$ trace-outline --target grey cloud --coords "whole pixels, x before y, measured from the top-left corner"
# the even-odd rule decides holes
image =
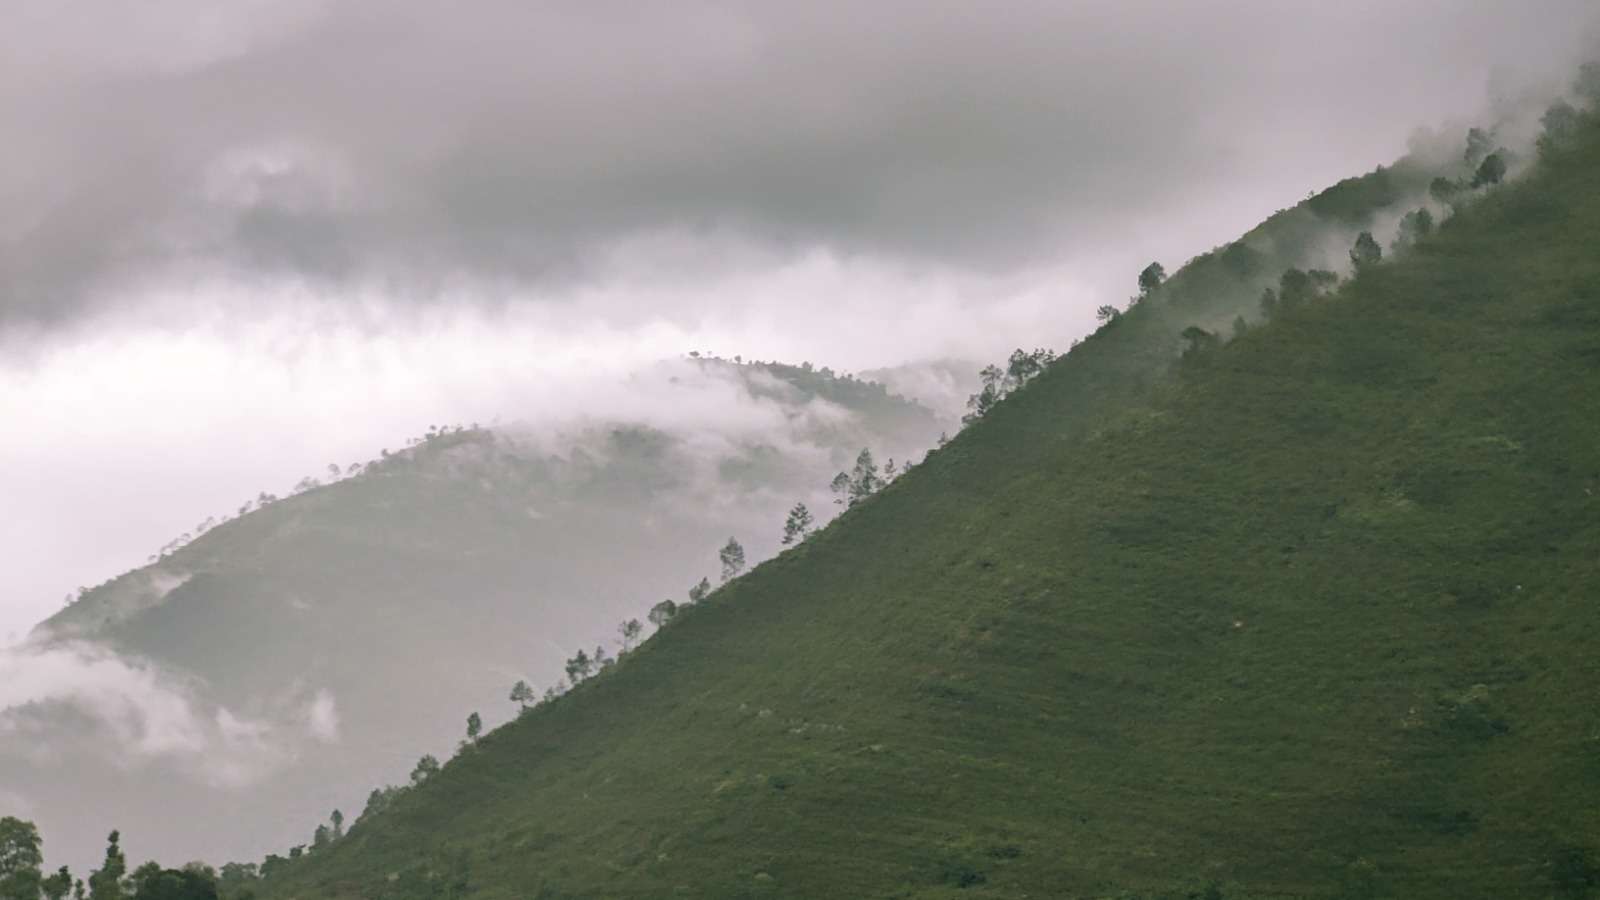
[[[414,1],[170,6],[156,25],[142,24],[129,5],[23,4],[29,11],[5,43],[0,190],[0,322],[58,320],[148,280],[204,272],[340,283],[376,279],[397,294],[431,295],[457,280],[518,286],[592,277],[615,241],[656,231],[727,229],[781,249],[813,247],[994,270],[1085,247],[1224,184],[1248,178],[1276,185],[1290,161],[1272,159],[1287,130],[1359,158],[1436,110],[1459,113],[1497,63],[1555,72],[1579,52],[1589,3],[1548,2],[1534,18],[1499,5],[1351,3],[1313,7],[1262,2],[1214,4],[908,3],[479,3],[467,8]]]
[[[149,663],[123,657],[104,647],[85,642],[69,642],[53,646],[27,645],[0,649],[0,739],[0,758],[17,757],[36,765],[61,765],[65,758],[96,747],[98,764],[133,768],[159,760],[174,760],[193,778],[214,787],[236,787],[254,782],[289,760],[292,751],[279,743],[268,724],[239,716],[223,706],[209,706],[201,700],[199,686]]]

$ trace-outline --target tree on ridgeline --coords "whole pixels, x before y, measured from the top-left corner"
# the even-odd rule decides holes
[[[804,503],[800,501],[789,512],[784,527],[781,543],[785,546],[796,544],[802,542],[807,538],[814,523],[813,517]]]
[[[1005,373],[994,365],[989,365],[979,372],[981,386],[979,392],[970,396],[967,405],[971,412],[963,416],[963,424],[969,424],[987,414],[1004,396]]]
[[[674,600],[668,599],[653,605],[647,614],[648,621],[658,629],[668,623],[676,614],[678,607]]]
[[[744,569],[746,562],[745,553],[741,545],[731,536],[728,541],[719,552],[719,558],[721,565],[721,581],[725,583],[738,576]]]
[[[526,712],[530,705],[535,702],[536,696],[533,690],[525,680],[518,680],[512,687],[509,697],[510,701],[519,705],[519,712]]]
[[[834,504],[839,505],[845,505],[848,500],[850,481],[848,473],[840,472],[830,482],[830,490],[834,495]]]
[[[1004,383],[1005,393],[1009,394],[1021,388],[1044,371],[1057,357],[1054,351],[1047,348],[1037,348],[1030,353],[1018,348],[1009,357]]]
[[[879,470],[869,448],[862,448],[848,477],[848,505],[852,506],[870,496],[882,487],[883,483]]]
[[[1141,297],[1145,297],[1161,286],[1167,276],[1163,266],[1158,262],[1152,262],[1139,273],[1138,280],[1138,286]]]
[[[342,838],[344,834],[343,826],[344,822],[344,814],[338,809],[334,809],[331,814],[330,819],[332,826],[332,838],[335,840]]]
[[[711,585],[708,578],[702,578],[700,582],[688,590],[688,600],[690,604],[696,604],[707,598],[711,592]]]
[[[420,758],[410,775],[410,779],[413,786],[418,786],[438,773],[441,767],[437,758],[429,753]]]
[[[1047,348],[1037,348],[1031,353],[1018,348],[1008,357],[1007,367],[1003,372],[998,366],[990,365],[979,372],[981,388],[978,393],[969,396],[967,403],[970,412],[962,417],[963,424],[970,424],[985,416],[1002,400],[1045,371],[1047,367],[1057,359],[1057,353]]]
[[[475,743],[481,735],[483,726],[481,717],[478,712],[474,711],[467,717],[466,728],[467,743]]]
[[[387,786],[382,788],[376,788],[371,791],[359,819],[365,820],[389,807],[402,789],[394,786]],[[262,878],[266,875],[263,865]]]
[[[1102,325],[1116,321],[1121,315],[1120,309],[1112,305],[1101,305],[1096,310],[1096,321]]]
[[[593,662],[585,650],[580,649],[576,654],[565,662],[564,670],[570,683],[575,686],[590,675],[593,670]]]
[[[617,630],[622,651],[625,654],[631,651],[637,643],[642,633],[642,625],[638,618],[626,620],[619,624]]]

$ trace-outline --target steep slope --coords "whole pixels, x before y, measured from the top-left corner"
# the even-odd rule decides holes
[[[31,722],[45,741],[70,748],[95,778],[68,778],[55,762],[43,770],[18,746],[0,786],[34,799],[56,852],[80,862],[94,858],[106,822],[139,821],[152,809],[184,811],[133,838],[137,853],[235,858],[303,841],[310,823],[359,801],[362,785],[401,779],[419,755],[453,746],[466,710],[481,709],[492,724],[510,711],[496,699],[520,676],[542,689],[558,678],[563,656],[608,636],[615,623],[714,570],[713,548],[735,533],[758,560],[773,552],[784,509],[799,498],[819,513],[833,509],[822,486],[864,444],[886,457],[926,449],[964,401],[977,366],[936,363],[886,369],[877,376],[916,396],[927,395],[944,416],[891,396],[880,385],[809,367],[699,359],[650,379],[686,388],[659,401],[705,407],[706,382],[723,384],[709,427],[666,429],[600,422],[582,433],[556,436],[510,431],[440,432],[338,483],[250,511],[141,569],[89,592],[40,629],[53,641],[84,636],[155,664],[168,693],[196,695],[184,763],[123,756],[110,748],[144,740],[86,732],[80,708],[112,705],[88,694]],[[1461,166],[1412,158],[1337,185],[1272,217],[1240,240],[1190,261],[1170,281],[1074,352],[1073,378],[1058,385],[1063,428],[1097,429],[1156,384],[1184,346],[1183,329],[1257,315],[1259,292],[1286,267],[1332,266],[1359,228],[1384,230],[1421,199],[1428,179]],[[220,830],[200,823],[242,804],[255,815]],[[750,426],[730,434],[721,419],[729,416]]]
[[[560,676],[562,660],[578,648],[611,643],[617,623],[717,572],[717,549],[734,534],[755,560],[775,552],[787,508],[802,498],[825,517],[829,479],[865,445],[887,456],[925,450],[950,423],[876,385],[804,367],[700,359],[663,365],[639,376],[639,389],[685,408],[657,424],[597,419],[560,434],[519,427],[439,430],[339,481],[260,505],[152,563],[87,593],[40,628],[35,644],[81,654],[80,667],[105,664],[102,655],[67,642],[90,641],[158,671],[165,693],[124,705],[122,688],[108,683],[75,699],[0,712],[0,733],[27,737],[0,741],[0,797],[11,791],[30,801],[62,862],[95,859],[106,831],[119,823],[150,822],[130,835],[132,853],[234,858],[300,842],[337,806],[354,814],[372,783],[403,779],[421,753],[448,753],[475,708],[492,724],[512,714],[506,691],[521,677],[545,687]],[[695,425],[674,429],[674,415]]]
[[[1183,895],[1213,881],[1227,897],[1350,896],[1458,897],[1585,896],[1600,878],[1596,585],[1600,585],[1600,173],[1600,134],[1589,124],[1578,147],[1553,153],[1541,170],[1467,208],[1405,258],[1367,270],[1340,291],[1221,346],[1198,348],[1172,375],[1085,428],[1083,372],[1115,343],[1094,338],[911,473],[812,540],[723,589],[603,675],[493,734],[334,844],[258,885],[270,897],[859,897]]]

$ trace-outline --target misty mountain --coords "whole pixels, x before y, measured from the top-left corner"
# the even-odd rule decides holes
[[[578,648],[615,647],[616,625],[718,573],[717,550],[733,535],[756,561],[776,551],[786,510],[801,500],[824,521],[833,511],[829,480],[867,446],[881,459],[920,457],[953,422],[872,382],[811,367],[696,359],[660,365],[639,376],[639,390],[676,407],[672,419],[692,426],[607,421],[604,410],[559,428],[440,426],[363,466],[337,467],[283,499],[266,496],[151,562],[83,594],[41,626],[8,667],[25,674],[59,670],[55,693],[7,716],[24,741],[4,742],[5,786],[23,794],[63,860],[87,861],[111,826],[137,822],[136,853],[243,859],[299,841],[336,806],[354,816],[371,786],[401,781],[422,753],[448,754],[475,709],[493,724],[512,714],[506,691],[521,678],[544,690],[562,677],[560,662]]]
[[[524,678],[539,692],[561,679],[561,661],[578,649],[613,645],[615,625],[717,573],[716,549],[733,535],[759,560],[776,552],[785,509],[799,500],[824,519],[836,509],[827,484],[866,445],[882,459],[918,457],[948,430],[975,386],[959,361],[935,361],[875,369],[856,380],[814,367],[693,359],[653,370],[634,387],[646,400],[691,411],[648,425],[594,419],[551,433],[519,426],[436,428],[346,478],[249,510],[145,567],[92,590],[40,627],[33,645],[52,647],[64,668],[111,668],[149,689],[98,705],[72,693],[36,724],[36,743],[62,747],[97,776],[51,779],[30,771],[28,798],[49,798],[38,819],[74,859],[93,851],[108,820],[142,821],[178,796],[213,815],[239,804],[251,808],[249,820],[221,830],[183,822],[132,836],[157,856],[249,859],[299,843],[335,807],[352,814],[371,787],[401,782],[421,753],[445,754],[461,734],[468,711],[481,710],[492,725],[510,716],[507,687]],[[1223,335],[1236,319],[1260,321],[1262,293],[1290,271],[1349,272],[1349,245],[1365,230],[1390,243],[1407,211],[1438,205],[1427,192],[1434,179],[1469,179],[1473,166],[1454,142],[1337,184],[1273,216],[1239,239],[1194,259],[1110,312],[1098,333],[1072,348],[1053,427],[1080,436],[1105,428],[1160,389],[1187,346],[1186,328]],[[101,742],[82,740],[118,722],[120,741],[142,747],[157,728],[149,697],[181,698],[184,714],[160,727],[186,736],[107,769]],[[900,399],[882,383],[929,400],[930,408]]]
[[[1449,217],[1374,258],[1372,237],[1344,246],[1350,277],[1252,271],[1271,229],[1213,254],[1164,283],[1153,275],[1140,299],[901,478],[804,543],[726,585],[606,671],[477,742],[326,847],[285,865],[253,886],[268,897],[956,897],[1589,897],[1600,876],[1594,606],[1600,387],[1600,121],[1574,116],[1548,132],[1520,177],[1454,194]],[[1280,220],[1285,227],[1319,216],[1351,229],[1400,216],[1423,175],[1398,166],[1345,184]],[[1218,336],[1202,280],[1227,273],[1279,286],[1256,320]]]

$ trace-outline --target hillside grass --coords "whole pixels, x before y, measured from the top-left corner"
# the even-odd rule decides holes
[[[271,897],[1184,897],[1211,883],[1226,897],[1586,897],[1600,880],[1600,497],[1600,143],[1591,127],[1585,141],[1459,214],[1407,257],[1367,271],[1333,296],[1183,361],[1173,373],[1090,418],[1081,407],[1094,352],[1073,353],[912,472],[808,542],[719,591],[603,676],[487,737],[386,812],[261,887]]]

